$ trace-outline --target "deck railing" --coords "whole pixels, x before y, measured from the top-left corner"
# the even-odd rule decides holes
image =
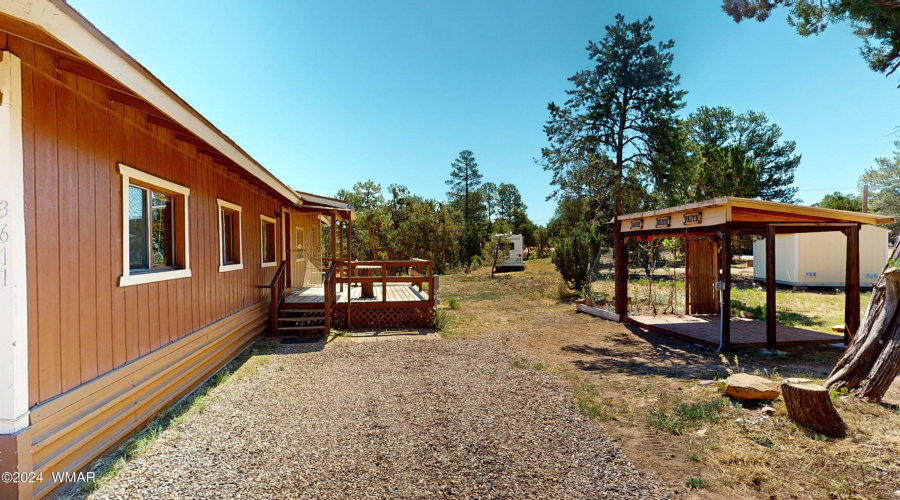
[[[270,291],[270,330],[273,335],[277,333],[277,325],[278,311],[282,301],[283,301],[286,288],[286,267],[287,261],[283,261],[277,269],[268,287]]]
[[[437,282],[432,261],[422,259],[357,261],[324,257],[324,261],[331,262],[331,266],[324,280],[324,300],[328,309],[327,315],[333,325],[349,328],[356,326],[377,328],[414,327],[430,327],[433,323]],[[417,287],[420,293],[427,289],[427,298],[414,300],[390,300],[388,292],[388,285],[393,283],[410,284]],[[353,285],[373,285],[381,283],[382,291],[380,300],[361,300],[352,296],[351,289]],[[345,283],[347,287],[346,302],[337,302],[338,286],[343,293]],[[367,276],[358,276],[361,266],[365,266]]]
[[[410,283],[416,285],[421,293],[424,284],[428,284],[428,301],[434,301],[434,285],[433,262],[420,259],[410,259],[408,260],[384,261],[345,261],[341,264],[347,269],[347,276],[339,279],[348,284],[348,288],[352,284],[370,284],[380,283],[382,287],[382,301],[387,302],[387,283]],[[360,267],[368,268],[372,271],[378,271],[380,276],[357,276]]]

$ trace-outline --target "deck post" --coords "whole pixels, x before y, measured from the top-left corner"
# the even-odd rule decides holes
[[[721,265],[722,273],[722,279],[724,283],[724,288],[721,293],[723,303],[722,314],[720,319],[722,331],[722,350],[730,350],[731,338],[731,270],[732,250],[731,245],[732,235],[730,230],[726,227],[724,230],[720,243],[722,247],[722,261]]]
[[[429,279],[428,290],[429,288],[429,301],[433,303],[435,299],[434,288],[434,278],[433,261],[429,261],[428,267]]]
[[[382,301],[385,302],[387,301],[387,287],[386,274],[387,268],[386,263],[382,262],[381,266],[382,288]]]
[[[776,257],[775,246],[776,234],[773,226],[770,224],[766,226],[766,335],[766,341],[767,349],[771,351],[776,348],[776,330],[777,326],[776,317]]]
[[[860,268],[859,255],[859,225],[854,225],[847,230],[847,250],[845,286],[845,317],[844,340],[845,345],[849,345],[851,338],[855,336],[860,323],[860,276],[859,272]]]
[[[331,217],[331,245],[330,249],[331,259],[333,263],[336,259],[337,249],[336,232],[337,216],[337,212],[332,210]]]
[[[691,311],[690,294],[691,284],[689,267],[690,263],[689,247],[688,240],[689,237],[687,231],[684,234],[684,250],[685,248],[684,256],[685,278],[685,315],[689,315]]]
[[[621,234],[621,222],[614,218],[614,245],[615,273],[615,312],[622,316],[627,316],[628,310],[628,270],[627,266],[628,258],[628,251],[627,246]]]

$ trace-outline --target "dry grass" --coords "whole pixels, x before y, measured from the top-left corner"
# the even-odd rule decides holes
[[[782,377],[802,376],[822,381],[842,352],[830,347],[788,348],[784,355],[766,356],[750,349],[723,357],[715,352],[573,312],[574,293],[561,287],[561,279],[548,260],[529,261],[525,272],[504,274],[491,279],[488,270],[442,278],[441,299],[457,298],[457,310],[444,305],[452,323],[450,338],[473,338],[492,331],[524,332],[514,344],[530,367],[536,364],[567,382],[579,408],[605,428],[609,437],[625,448],[631,460],[680,487],[701,487],[700,494],[720,497],[893,498],[900,487],[900,411],[896,406],[871,404],[840,395],[834,402],[851,429],[847,439],[831,440],[796,427],[776,402],[777,414],[768,417],[758,407],[735,404],[722,398],[716,385],[701,387],[700,380],[721,379],[738,370],[758,374],[779,382]],[[796,325],[818,330],[842,322],[843,294],[779,292],[779,308],[809,319]],[[734,297],[750,307],[761,304],[765,294],[756,290],[737,291]]]

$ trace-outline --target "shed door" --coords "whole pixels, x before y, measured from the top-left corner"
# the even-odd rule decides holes
[[[717,258],[716,245],[710,238],[687,238],[686,243],[688,285],[687,300],[687,314],[718,314],[717,294],[714,290],[714,283],[717,279]]]

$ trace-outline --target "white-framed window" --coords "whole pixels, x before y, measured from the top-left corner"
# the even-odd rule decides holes
[[[217,198],[218,212],[219,238],[219,253],[220,257],[219,272],[225,272],[243,269],[242,248],[242,225],[241,220],[242,210],[241,206]]]
[[[276,219],[260,214],[260,230],[261,252],[261,267],[273,267],[277,264],[276,257]]]
[[[190,189],[120,163],[119,170],[122,177],[123,203],[123,271],[119,281],[121,287],[190,277],[188,214],[188,201]]]

